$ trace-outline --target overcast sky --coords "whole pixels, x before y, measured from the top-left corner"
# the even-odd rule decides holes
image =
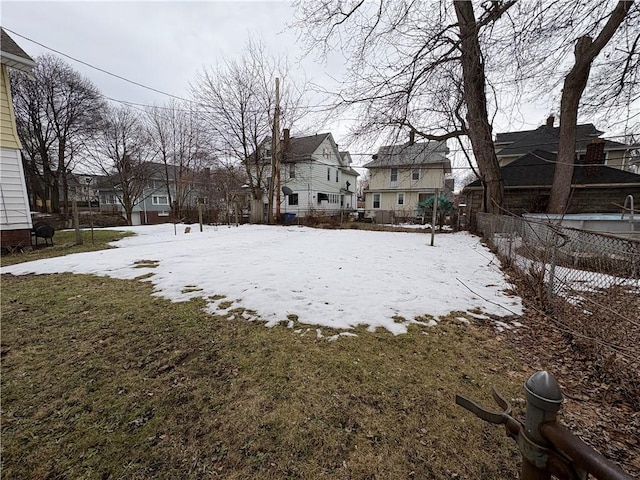
[[[182,97],[189,97],[189,85],[205,67],[214,66],[222,57],[231,58],[240,56],[248,38],[252,36],[262,39],[273,53],[287,53],[298,74],[329,89],[336,86],[332,78],[340,78],[345,70],[342,52],[335,52],[325,63],[312,56],[304,57],[297,33],[286,26],[294,21],[294,10],[289,1],[260,1],[146,2],[51,2],[3,1],[1,7],[2,26],[65,54],[147,86]],[[166,96],[125,82],[66,58],[73,67],[93,81],[104,95],[120,100],[145,104],[159,103],[169,100]],[[529,104],[520,108],[520,113],[511,111],[509,122],[504,116],[496,118],[495,131],[537,127],[553,109],[549,104],[534,105]],[[317,125],[319,131],[331,131],[338,143],[342,143],[348,127],[348,122],[320,125],[311,120],[308,125]],[[16,35],[12,35],[19,45],[33,57],[51,51]],[[354,157],[355,163],[364,163],[369,159],[359,155],[367,147],[360,147]]]
[[[261,39],[273,54],[287,54],[294,73],[321,85],[332,86],[344,70],[344,60],[339,51],[323,62],[312,56],[304,57],[296,32],[286,26],[294,20],[294,10],[290,2],[276,1],[248,2],[244,1],[166,2],[20,2],[2,1],[2,26],[72,57],[131,80],[180,97],[189,97],[189,85],[204,68],[213,67],[223,58],[238,58],[250,37]],[[65,58],[77,70],[92,80],[106,97],[144,104],[165,102],[169,97],[131,84]],[[21,47],[33,57],[52,51],[17,35],[10,33]],[[324,126],[324,130],[332,129],[338,143],[346,131],[344,123]]]

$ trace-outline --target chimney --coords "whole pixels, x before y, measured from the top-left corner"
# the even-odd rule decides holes
[[[546,120],[546,128],[548,129],[552,129],[554,126],[554,119],[555,121],[554,115],[550,115]]]
[[[409,145],[413,145],[415,142],[415,130],[412,129],[409,134]]]
[[[599,174],[600,170],[600,165],[604,165],[605,157],[604,148],[605,144],[603,140],[598,137],[586,146],[586,153],[584,158],[585,172],[587,176],[595,176]]]
[[[290,129],[286,128],[284,129],[283,130],[283,151],[286,152],[289,150],[290,142]]]

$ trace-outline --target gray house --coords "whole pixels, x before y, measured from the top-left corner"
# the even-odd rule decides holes
[[[148,162],[144,166],[144,175],[139,175],[137,179],[131,182],[129,186],[133,204],[131,223],[135,225],[154,224],[169,222],[175,220],[172,216],[172,205],[179,197],[181,205],[197,205],[198,192],[192,175],[179,175],[176,167],[170,166],[166,171],[168,175],[168,183],[164,164]],[[100,211],[104,213],[120,214],[126,217],[126,213],[123,204],[123,189],[119,187],[117,178],[113,177],[103,176],[98,178],[96,185]]]

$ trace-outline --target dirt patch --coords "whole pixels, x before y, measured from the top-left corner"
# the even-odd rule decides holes
[[[524,326],[504,333],[506,340],[518,354],[528,375],[540,370],[549,370],[555,377],[561,386],[565,399],[559,418],[561,422],[588,444],[619,465],[631,476],[640,477],[640,413],[637,407],[638,398],[628,394],[628,389],[611,375],[604,373],[603,366],[604,357],[600,358],[585,353],[582,339],[565,333],[565,327],[552,317],[535,307],[536,301],[525,289],[521,289],[525,305]]]

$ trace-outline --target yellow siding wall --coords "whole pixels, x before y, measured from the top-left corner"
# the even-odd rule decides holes
[[[370,169],[371,175],[369,187],[370,190],[387,190],[392,189],[396,191],[406,191],[410,190],[444,188],[444,174],[442,164],[434,164],[427,167],[420,167],[420,179],[416,181],[412,180],[412,168],[398,168],[397,183],[391,184],[391,168],[374,168]]]
[[[0,84],[0,147],[18,149],[22,148],[17,134],[11,94],[7,74],[6,65],[1,65]]]

